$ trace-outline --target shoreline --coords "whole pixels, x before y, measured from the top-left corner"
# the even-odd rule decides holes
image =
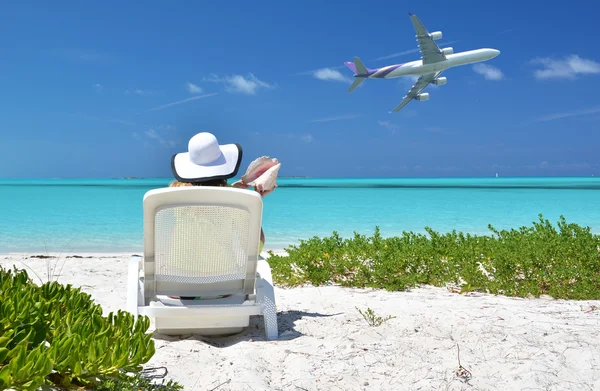
[[[103,258],[117,258],[128,257],[136,255],[143,256],[143,250],[138,251],[107,252],[95,251],[71,251],[67,252],[53,251],[46,252],[42,251],[0,252],[0,259],[10,257],[26,257],[26,259],[80,259]],[[268,251],[272,251],[274,254],[281,255],[287,254],[284,248],[279,248],[273,249],[265,248],[260,255],[264,258],[268,257]]]

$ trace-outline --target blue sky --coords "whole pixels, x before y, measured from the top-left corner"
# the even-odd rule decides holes
[[[253,158],[263,155],[278,157],[283,164],[279,175],[338,176],[458,176],[527,175],[600,175],[600,97],[600,56],[597,49],[597,18],[600,6],[592,0],[571,2],[517,1],[495,2],[493,6],[481,1],[435,1],[421,2],[381,1],[367,8],[365,1],[259,1],[251,2],[145,1],[64,2],[52,3],[25,1],[3,3],[0,14],[1,79],[0,90],[0,177],[170,177],[170,156],[186,149],[189,138],[197,132],[210,131],[223,143],[239,142],[244,148],[243,172]],[[399,113],[390,113],[410,87],[412,79],[368,80],[351,94],[346,93],[352,73],[342,64],[357,55],[371,68],[419,59],[408,11],[417,14],[429,31],[443,31],[442,41],[459,51],[488,47],[500,50],[502,54],[478,69],[469,65],[447,70],[448,85],[427,88],[431,100],[411,103]]]

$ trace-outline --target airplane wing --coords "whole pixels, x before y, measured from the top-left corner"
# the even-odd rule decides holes
[[[422,58],[423,64],[428,64],[440,62],[446,59],[445,55],[443,53],[433,39],[427,30],[421,22],[418,17],[414,15],[409,13],[412,22],[417,35],[417,39]]]
[[[391,111],[397,112],[407,105],[409,103],[435,79],[443,72],[434,72],[436,73],[431,73],[420,76],[416,82],[412,87],[408,93],[404,97],[404,98],[398,106]]]

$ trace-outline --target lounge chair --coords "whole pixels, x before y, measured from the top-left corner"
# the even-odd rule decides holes
[[[266,339],[276,339],[278,335],[274,289],[272,283],[271,270],[267,262],[258,256],[263,204],[260,195],[251,191],[229,188],[207,187],[180,187],[151,190],[146,193],[143,200],[144,220],[144,257],[132,256],[129,266],[127,310],[136,316],[145,315],[155,319],[155,328],[158,333],[169,335],[195,334],[208,335],[217,335],[238,333],[248,326],[250,315],[263,315]]]

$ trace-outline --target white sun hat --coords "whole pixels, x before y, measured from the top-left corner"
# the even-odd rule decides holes
[[[178,181],[192,183],[198,183],[212,180],[233,178],[237,173],[242,159],[242,147],[238,144],[233,144],[219,145],[217,139],[213,134],[206,132],[201,132],[192,137],[188,144],[188,152],[180,153],[173,155],[172,160],[172,170],[175,177]]]

